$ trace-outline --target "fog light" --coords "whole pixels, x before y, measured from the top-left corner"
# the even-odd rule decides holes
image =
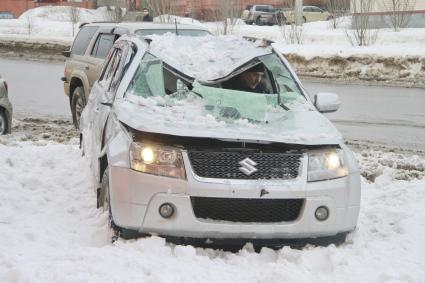
[[[316,209],[315,214],[316,219],[320,221],[324,221],[328,219],[329,215],[329,209],[325,206],[321,206]]]
[[[159,209],[159,214],[164,218],[169,218],[173,215],[175,210],[173,205],[169,203],[165,203],[161,205]]]

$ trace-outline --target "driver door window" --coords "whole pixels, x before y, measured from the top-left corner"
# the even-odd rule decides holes
[[[101,77],[99,80],[99,83],[105,91],[109,92],[114,91],[117,85],[117,82],[114,78],[119,68],[123,52],[120,48],[115,48],[109,60],[108,64],[107,64]]]

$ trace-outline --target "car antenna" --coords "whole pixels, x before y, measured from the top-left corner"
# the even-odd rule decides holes
[[[178,35],[178,29],[177,20],[175,17],[175,25],[176,35]]]

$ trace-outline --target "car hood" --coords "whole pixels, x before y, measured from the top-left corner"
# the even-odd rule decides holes
[[[245,120],[241,120],[231,123],[227,123],[223,121],[218,121],[210,115],[198,116],[193,116],[193,111],[187,109],[183,112],[176,111],[173,107],[160,107],[149,105],[142,105],[123,99],[119,99],[114,104],[113,111],[120,121],[133,129],[143,132],[147,132],[185,137],[210,138],[221,140],[271,143],[275,142],[280,143],[310,145],[327,145],[340,144],[343,140],[341,135],[328,119],[318,112],[310,108],[304,108],[300,110],[293,110],[285,112],[285,116],[278,120],[268,124],[253,124]]]

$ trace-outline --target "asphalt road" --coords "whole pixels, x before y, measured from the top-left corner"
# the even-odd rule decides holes
[[[425,89],[373,86],[367,86],[306,81],[303,83],[311,95],[318,92],[331,92],[339,94],[342,104],[338,112],[326,115],[330,119],[349,141],[382,144],[403,148],[421,149],[425,151]],[[59,80],[63,75],[63,63],[52,63],[29,61],[24,61],[0,59],[0,73],[9,83],[10,99],[14,106],[16,118],[31,117],[70,118],[69,102],[63,91],[63,83]]]

